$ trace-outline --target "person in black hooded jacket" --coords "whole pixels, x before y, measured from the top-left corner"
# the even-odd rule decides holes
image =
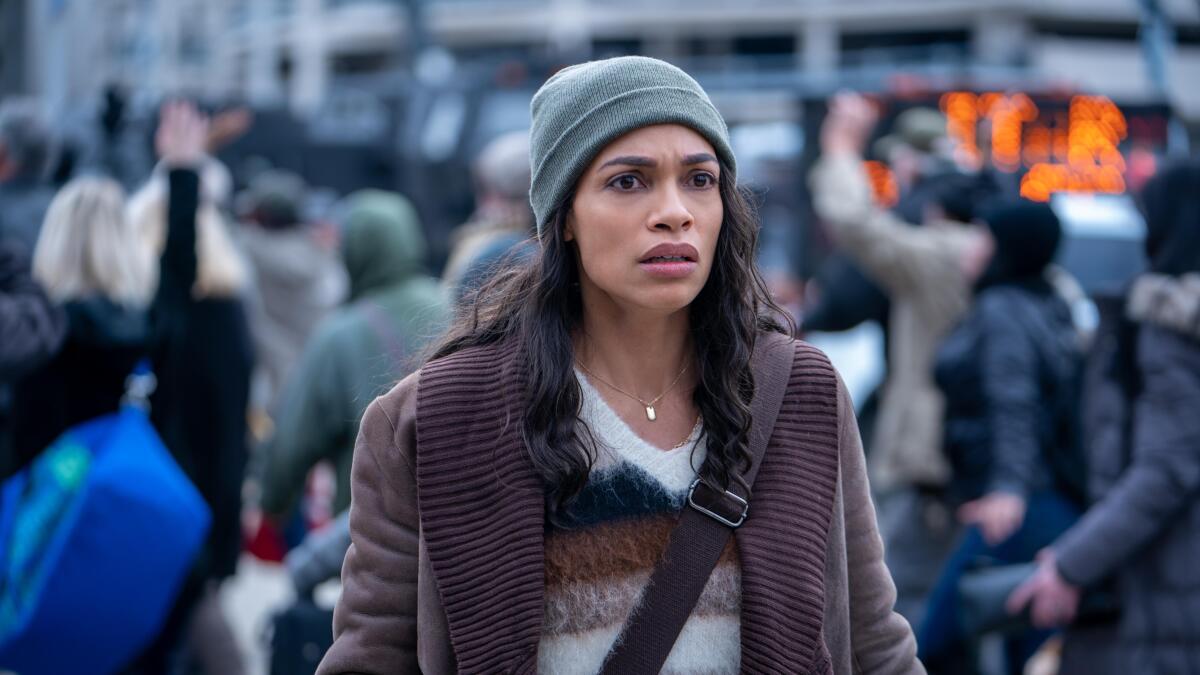
[[[227,177],[220,166],[203,155],[209,131],[209,120],[187,101],[166,104],[155,143],[162,160],[161,167],[130,200],[131,220],[160,256],[159,282],[150,307],[154,333],[151,360],[159,384],[151,398],[151,420],[166,445],[210,507],[213,517],[207,541],[161,632],[128,672],[162,673],[186,640],[185,658],[198,662],[205,672],[235,675],[245,668],[216,598],[219,583],[235,573],[241,546],[241,489],[248,457],[247,416],[254,351],[244,303],[247,270],[230,237],[218,205]]]
[[[1003,563],[1027,562],[1076,520],[1079,511],[1076,410],[1082,353],[1068,306],[1045,276],[1062,236],[1059,221],[1048,205],[1021,202],[997,207],[984,217],[995,244],[991,262],[977,283],[973,305],[966,318],[945,340],[936,358],[935,377],[947,400],[944,446],[954,471],[949,492],[967,531],[947,563],[929,601],[928,614],[919,634],[921,657],[933,673],[974,673],[970,641],[962,634],[958,617],[958,580],[981,556]],[[1020,673],[1025,661],[1047,635],[1034,632],[1008,639],[1007,658],[1010,671]]]

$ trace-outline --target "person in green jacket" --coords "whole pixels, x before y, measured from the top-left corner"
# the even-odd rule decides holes
[[[450,311],[439,282],[424,271],[426,244],[416,212],[408,200],[396,193],[364,189],[345,198],[342,252],[350,281],[349,303],[324,320],[310,339],[281,401],[273,434],[263,445],[260,458],[261,508],[266,516],[277,517],[289,514],[304,489],[307,473],[322,459],[336,464],[337,480],[333,513],[343,511],[350,503],[349,479],[353,447],[361,416],[369,403],[419,366],[427,342],[441,334]]]

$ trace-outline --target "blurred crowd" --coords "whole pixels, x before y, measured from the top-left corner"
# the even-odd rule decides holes
[[[964,165],[950,152],[936,110],[911,109],[900,116],[894,135],[878,140],[870,151],[890,163],[901,193],[893,209],[879,207],[863,164],[877,119],[876,106],[859,95],[835,96],[822,129],[820,157],[810,176],[814,209],[839,251],[811,284],[805,330],[838,330],[875,315],[886,329],[886,373],[873,414],[866,414],[868,455],[888,564],[898,588],[899,608],[917,631],[920,658],[931,672],[1185,673],[1200,670],[1199,574],[1185,562],[1200,543],[1200,426],[1190,413],[1200,402],[1200,166],[1195,160],[1166,162],[1139,194],[1145,221],[1143,273],[1114,288],[1087,293],[1069,271],[1056,264],[1066,235],[1055,208],[1008,195],[984,164]],[[1087,320],[1080,306],[1094,307],[1100,321]]]
[[[938,111],[915,108],[900,116],[891,135],[875,140],[879,108],[863,95],[833,97],[819,137],[820,155],[808,176],[813,212],[833,250],[812,280],[781,276],[777,290],[805,333],[839,331],[873,319],[886,328],[886,377],[863,411],[864,436],[883,537],[902,612],[917,632],[921,658],[931,673],[1023,672],[1042,663],[1063,673],[1147,672],[1200,673],[1200,417],[1200,173],[1196,160],[1166,163],[1139,194],[1146,225],[1144,273],[1110,295],[1089,294],[1056,262],[1065,233],[1054,208],[1010,195],[986,167],[957,162]],[[158,163],[131,194],[105,172],[85,170],[51,181],[51,134],[28,107],[0,107],[0,476],[24,469],[70,427],[120,408],[134,366],[147,359],[158,382],[149,402],[154,427],[213,512],[209,536],[159,636],[126,672],[246,672],[215,594],[245,553],[286,564],[300,599],[338,574],[348,542],[349,468],[359,420],[369,401],[421,365],[425,348],[455,316],[470,318],[473,297],[500,269],[526,264],[537,252],[529,203],[528,137],[523,131],[495,138],[472,164],[475,213],[452,234],[453,249],[439,279],[432,273],[423,223],[405,195],[365,189],[315,207],[320,189],[297,174],[263,165],[237,179],[214,157],[238,126],[208,118],[187,102],[163,107],[155,140]],[[863,164],[869,156],[885,162],[896,180],[896,200],[884,207]],[[1100,322],[1079,321],[1081,302],[1097,306]]]

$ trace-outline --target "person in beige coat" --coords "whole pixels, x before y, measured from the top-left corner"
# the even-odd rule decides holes
[[[942,447],[944,399],[933,379],[934,355],[941,341],[968,310],[973,285],[991,255],[991,239],[983,225],[970,224],[975,178],[960,176],[944,177],[925,208],[925,222],[917,227],[875,204],[863,164],[863,149],[877,120],[873,107],[859,95],[843,94],[834,98],[821,135],[822,155],[810,177],[815,209],[835,240],[890,297],[888,366],[869,456],[872,485],[882,504],[880,525],[899,595],[896,609],[916,625],[923,618],[925,600],[956,532],[954,518],[938,495],[950,477],[950,468]]]
[[[884,387],[870,463],[873,486],[878,493],[913,485],[942,486],[950,479],[950,468],[942,452],[942,416],[944,404],[932,377],[933,355],[948,331],[967,313],[973,284],[990,256],[990,239],[985,226],[961,221],[967,214],[949,213],[937,203],[927,206],[925,223],[917,228],[876,205],[863,165],[863,149],[877,116],[865,98],[844,93],[835,98],[821,134],[822,154],[810,177],[816,212],[839,246],[853,256],[868,275],[885,289],[891,300],[888,377]]]

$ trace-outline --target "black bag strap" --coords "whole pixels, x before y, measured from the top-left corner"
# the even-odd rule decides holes
[[[601,671],[605,675],[655,673],[660,671],[701,594],[733,531],[745,520],[749,506],[746,498],[730,490],[723,493],[697,478],[689,489],[687,504],[671,533],[664,555],[653,571],[640,604],[627,622],[609,654]],[[753,371],[761,376],[756,384],[752,409],[759,413],[753,416],[748,440],[752,463],[744,477],[748,486],[753,484],[780,409],[791,372],[795,352],[792,340],[772,334],[762,336],[752,357]]]

